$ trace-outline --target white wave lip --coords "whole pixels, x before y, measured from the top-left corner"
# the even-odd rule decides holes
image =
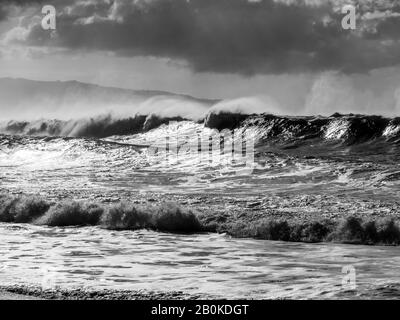
[[[400,126],[396,125],[390,125],[386,127],[382,135],[385,137],[389,137],[396,136],[400,131]]]
[[[349,124],[348,120],[344,119],[337,119],[339,120],[334,120],[329,123],[326,127],[324,133],[324,138],[328,140],[338,140],[346,138],[346,137],[348,133]]]

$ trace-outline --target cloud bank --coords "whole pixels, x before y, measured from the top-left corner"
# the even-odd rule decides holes
[[[400,63],[400,6],[396,0],[361,1],[327,0],[139,0],[54,0],[45,2],[56,7],[58,16],[56,32],[43,31],[39,23],[41,15],[40,4],[44,1],[8,1],[0,5],[0,19],[11,19],[17,7],[20,19],[17,25],[3,33],[3,41],[24,46],[79,51],[103,51],[122,56],[147,56],[172,59],[198,72],[231,73],[245,75],[314,72],[333,70],[349,73],[362,73],[378,68],[396,65]],[[357,31],[346,31],[341,28],[341,6],[350,2],[357,4]]]

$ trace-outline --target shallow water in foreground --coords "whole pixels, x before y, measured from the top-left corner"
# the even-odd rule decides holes
[[[129,231],[115,232],[94,227],[76,228],[53,228],[30,225],[0,224],[0,284],[5,285],[31,285],[53,288],[57,286],[61,288],[116,289],[168,291],[179,291],[211,298],[335,298],[342,294],[343,266],[352,265],[356,270],[357,291],[346,296],[352,298],[361,294],[365,297],[370,290],[378,286],[400,282],[398,267],[400,263],[399,248],[392,247],[340,245],[327,243],[321,244],[288,243],[245,239],[233,239],[225,235],[211,234],[182,235],[144,231]]]

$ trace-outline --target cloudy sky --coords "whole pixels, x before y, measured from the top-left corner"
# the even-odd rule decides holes
[[[396,113],[400,108],[400,3],[396,0],[100,0],[29,0],[23,1],[1,0],[0,5],[0,77],[17,77],[46,80],[77,80],[105,85],[139,89],[158,89],[210,98],[267,97],[270,105],[287,110],[301,109],[312,112],[316,109],[377,111],[381,109],[388,113]],[[53,5],[57,11],[57,27],[55,31],[43,30],[41,26],[41,7],[47,4]],[[343,30],[341,8],[349,2],[357,6],[357,30]]]

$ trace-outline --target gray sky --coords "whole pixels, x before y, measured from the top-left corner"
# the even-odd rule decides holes
[[[5,0],[0,3],[0,77],[6,76],[45,80],[77,80],[105,85],[138,89],[159,89],[209,98],[231,98],[261,96],[267,98],[270,107],[301,112],[317,110],[359,109],[368,113],[382,108],[383,113],[396,113],[400,106],[400,72],[400,4],[395,0],[216,0],[78,0],[15,1]],[[341,29],[341,6],[350,2],[357,4],[357,30],[351,31]],[[53,4],[57,10],[57,30],[52,32],[43,30],[40,23],[42,17],[41,8],[45,4]]]

